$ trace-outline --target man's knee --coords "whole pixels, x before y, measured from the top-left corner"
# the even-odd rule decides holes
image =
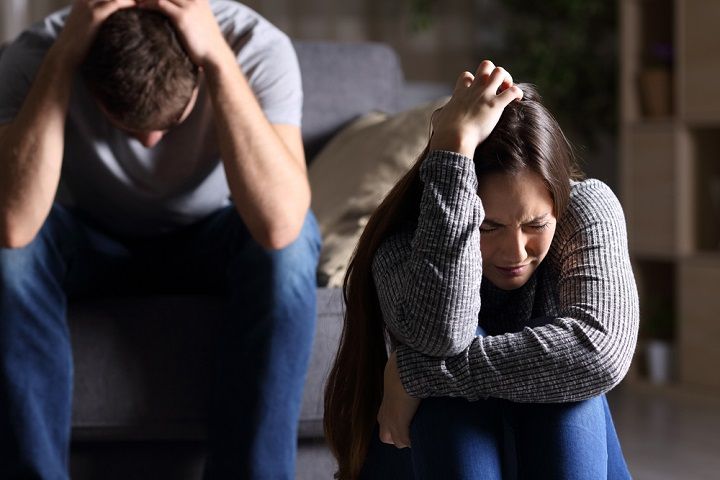
[[[41,232],[26,246],[19,248],[0,248],[0,290],[13,289],[19,288],[26,284],[28,280],[38,276],[39,268],[46,264],[47,256],[48,258],[47,243],[41,236]]]
[[[302,228],[297,238],[289,245],[283,249],[268,251],[273,265],[277,272],[293,272],[300,271],[305,273],[310,272],[314,275],[316,270],[320,252],[321,242],[319,230],[314,216],[312,212],[308,211]]]
[[[30,243],[20,248],[0,248],[0,285],[1,289],[24,286],[31,279],[48,274],[48,270],[61,251],[61,246],[57,240],[63,237],[62,229],[67,226],[71,218],[69,214],[63,207],[55,205],[41,228]]]
[[[259,272],[255,272],[260,278],[266,275],[275,288],[283,289],[310,288],[314,289],[316,285],[316,272],[321,246],[320,234],[316,221],[312,212],[308,211],[302,228],[297,238],[285,248],[275,250],[264,248],[256,243],[249,255]],[[239,270],[245,269],[247,265],[238,265]]]

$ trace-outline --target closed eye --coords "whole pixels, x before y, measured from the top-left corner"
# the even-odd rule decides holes
[[[537,225],[529,225],[530,228],[536,231],[542,231],[546,229],[547,229],[550,225],[549,221],[548,223]]]
[[[482,223],[479,229],[482,232],[487,233],[495,231],[499,229],[501,225],[490,224]]]

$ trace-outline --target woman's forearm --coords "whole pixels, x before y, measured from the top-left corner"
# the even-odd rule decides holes
[[[526,327],[518,332],[477,338],[460,354],[443,358],[428,357],[406,345],[397,349],[398,367],[406,391],[416,397],[441,396],[459,396],[474,400],[491,396],[522,402],[562,402],[583,400],[608,391],[622,379],[629,367],[636,343],[639,317],[637,292],[628,254],[624,220],[619,203],[608,187],[594,180],[574,200],[559,232],[557,257],[546,260],[557,263],[542,283],[539,279],[537,288],[554,288],[546,298],[557,298],[557,305],[543,313],[548,316],[541,322],[534,318],[527,323],[542,326]]]
[[[373,263],[373,273],[384,319],[390,330],[398,341],[430,356],[446,356],[456,354],[467,347],[475,335],[480,307],[480,282],[482,274],[482,265],[480,257],[479,228],[483,215],[482,206],[477,193],[477,180],[472,160],[456,153],[432,150],[424,161],[420,173],[423,184],[423,191],[417,227],[413,233],[391,237],[379,249]]]

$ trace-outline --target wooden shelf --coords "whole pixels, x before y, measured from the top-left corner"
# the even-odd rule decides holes
[[[680,116],[684,121],[707,124],[720,122],[720,98],[717,94],[716,82],[720,75],[720,36],[719,32],[720,2],[703,0],[678,0],[678,70],[679,74],[678,105]]]
[[[676,162],[677,157],[688,149],[687,133],[676,126],[674,122],[654,122],[647,124],[635,124],[624,129],[622,156],[627,160],[622,163],[623,187],[622,194],[628,225],[628,232],[631,251],[638,254],[673,257],[689,254],[695,241],[692,210],[692,197],[687,193],[691,188],[694,165],[690,162]]]
[[[720,95],[716,94],[714,80],[720,77],[720,25],[720,3],[701,0],[619,0],[620,30],[620,154],[621,198],[626,213],[629,240],[641,300],[641,322],[651,322],[659,300],[675,319],[680,382],[693,387],[720,391],[720,374],[714,369],[720,362],[720,322],[717,318],[720,307]],[[659,102],[648,102],[647,75],[641,84],[641,73],[658,67],[666,73],[657,77],[654,86]],[[670,106],[658,114],[650,108],[670,98]]]
[[[692,129],[689,138],[690,154],[695,163],[694,189],[694,199],[695,251],[720,251],[720,128]]]
[[[678,341],[679,351],[679,368],[681,381],[688,384],[720,391],[720,374],[716,368],[720,363],[720,323],[717,316],[720,311],[720,254],[703,254],[687,258],[680,263],[678,280],[679,290],[679,312],[680,324]]]

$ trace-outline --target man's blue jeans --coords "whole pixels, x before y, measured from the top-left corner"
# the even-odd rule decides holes
[[[458,398],[442,397],[424,399],[411,423],[410,436],[412,448],[400,450],[380,442],[376,431],[361,475],[362,479],[392,478],[396,480],[413,479],[438,479],[451,478],[455,480],[482,479],[572,480],[629,479],[630,475],[621,451],[605,397],[601,396],[580,402],[557,404],[522,404],[494,398],[473,402]]]
[[[221,294],[227,299],[227,311],[218,336],[216,378],[209,415],[209,454],[205,478],[293,478],[302,392],[311,350],[316,312],[316,269],[321,240],[313,214],[309,212],[298,240],[282,250],[266,250],[254,241],[233,206],[221,210],[198,223],[171,234],[147,239],[119,239],[83,220],[75,213],[55,204],[41,231],[28,246],[18,249],[0,249],[0,478],[68,479],[68,464],[73,372],[70,339],[65,316],[68,297],[146,292]]]

